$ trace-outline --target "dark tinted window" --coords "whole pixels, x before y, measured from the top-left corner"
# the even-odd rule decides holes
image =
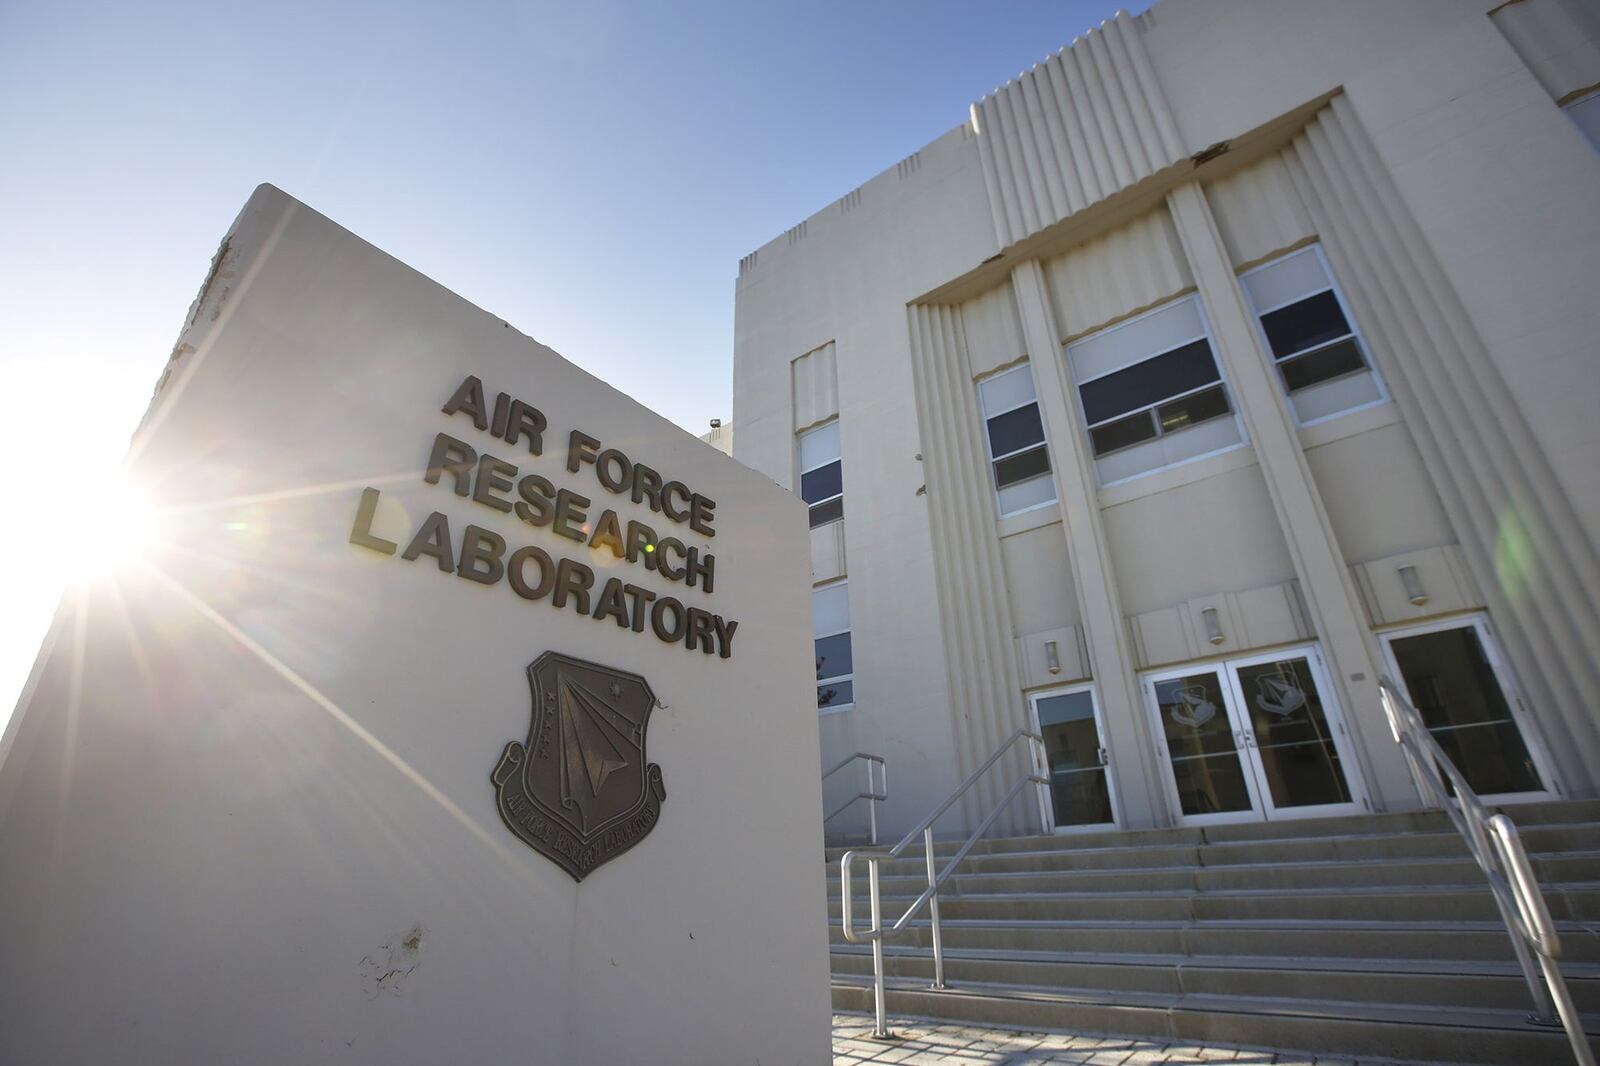
[[[1349,326],[1332,291],[1326,291],[1261,316],[1262,323],[1275,356],[1281,358],[1351,333]]]
[[[802,474],[801,481],[801,496],[807,503],[813,503],[842,493],[842,461],[836,460],[821,467]]]
[[[1365,364],[1354,338],[1301,357],[1282,361],[1279,365],[1287,387],[1290,392],[1355,371],[1362,369]]]
[[[1046,449],[1042,447],[998,461],[994,465],[997,486],[1002,488],[1048,472],[1050,467]]]
[[[1157,431],[1150,411],[1145,411],[1132,416],[1094,428],[1090,432],[1095,455],[1099,456],[1156,437]]]
[[[1001,456],[1044,441],[1044,434],[1037,403],[1032,403],[988,419],[987,427],[992,456]]]
[[[818,679],[853,674],[853,665],[850,636],[849,631],[815,640],[815,654],[817,674]]]
[[[1230,413],[1230,407],[1224,390],[1219,386],[1161,405],[1157,410],[1157,417],[1163,433],[1168,433]]]
[[[1200,340],[1084,384],[1080,389],[1088,422],[1092,424],[1201,386],[1220,379],[1208,341]]]
[[[849,680],[843,680],[817,686],[817,704],[819,708],[848,705],[853,703],[853,683]]]
[[[841,518],[843,513],[843,504],[842,495],[826,502],[814,505],[810,508],[809,519],[809,526],[813,528]]]
[[[1431,733],[1474,790],[1483,795],[1543,790],[1543,785],[1508,703],[1475,630],[1469,627],[1396,638],[1391,645],[1406,688]]]

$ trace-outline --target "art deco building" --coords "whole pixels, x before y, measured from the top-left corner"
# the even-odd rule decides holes
[[[1291,3],[1167,0],[1139,17],[1117,16],[975,103],[967,120],[747,256],[739,265],[734,386],[735,455],[809,500],[823,765],[862,749],[888,758],[894,785],[881,817],[891,833],[915,822],[1018,728],[1042,730],[1052,766],[1048,815],[1058,829],[1155,827],[1406,810],[1420,802],[1379,707],[1378,678],[1396,678],[1479,793],[1499,799],[1595,797],[1600,781],[1600,434],[1600,12],[1580,0]],[[1011,828],[1029,832],[1040,816],[1017,805]],[[829,832],[860,832],[860,805]]]

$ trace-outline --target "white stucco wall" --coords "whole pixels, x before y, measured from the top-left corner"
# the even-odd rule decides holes
[[[836,349],[858,709],[823,720],[824,765],[859,747],[891,755],[890,828],[913,823],[1021,716],[1027,689],[1049,682],[1026,661],[1013,671],[995,651],[1013,638],[1024,649],[1081,622],[1102,695],[1123,688],[1118,718],[1146,714],[1131,676],[1145,665],[1318,639],[1367,746],[1365,769],[1377,803],[1402,808],[1417,801],[1375,711],[1376,626],[1417,617],[1377,606],[1397,596],[1396,565],[1426,557],[1439,587],[1425,609],[1433,615],[1490,608],[1551,747],[1577,752],[1593,742],[1592,711],[1581,702],[1597,615],[1591,590],[1599,533],[1595,438],[1594,305],[1580,290],[1597,272],[1596,155],[1557,106],[1539,48],[1563,46],[1563,87],[1597,63],[1590,39],[1562,31],[1516,45],[1482,0],[1276,4],[1244,0],[1167,0],[1135,20],[1118,19],[1095,30],[1111,68],[1082,39],[978,103],[976,116],[756,251],[739,268],[734,400],[741,459],[786,485],[794,479],[789,362],[831,341]],[[977,410],[968,379],[1026,356],[1044,383],[1064,341],[1199,287],[1208,317],[1236,298],[1235,268],[1320,240],[1390,399],[1323,424],[1252,436],[1247,447],[1111,487],[1087,486],[1077,507],[995,522],[977,494],[957,494],[906,459],[952,442]],[[1239,604],[1250,639],[1173,657],[1146,640],[1206,596]],[[1498,587],[1499,530],[1508,515],[1536,527],[1531,595]],[[1219,362],[1237,367],[1262,358],[1248,310],[1227,332],[1212,323]],[[1122,786],[1139,792],[1147,744],[1112,720]],[[1039,385],[1053,464],[1062,471],[1081,432],[1057,417]],[[984,461],[980,436],[951,445],[951,477],[978,484]],[[1256,426],[1275,426],[1283,400],[1274,389],[1232,399]],[[949,381],[916,378],[918,322],[950,324],[921,357],[949,370]],[[1038,263],[1045,307],[1018,324],[1012,293]],[[1582,5],[1526,0],[1516,18],[1563,26]],[[1591,759],[1565,758],[1567,788],[1592,793]],[[1160,823],[1162,800],[1154,786],[1123,811]],[[1192,197],[1176,220],[1171,195],[1202,182],[1209,209]],[[1206,211],[1214,213],[1223,255],[1209,255]],[[1186,157],[1223,141],[1228,150],[1199,167]],[[1110,590],[1088,590],[1085,567],[1110,575]],[[1068,381],[1059,413],[1076,410]],[[972,729],[974,715],[1004,725]]]

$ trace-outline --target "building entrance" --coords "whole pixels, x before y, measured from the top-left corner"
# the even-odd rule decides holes
[[[1030,699],[1037,729],[1044,741],[1050,783],[1045,801],[1055,830],[1061,832],[1112,826],[1117,822],[1109,762],[1098,707],[1090,686],[1037,692]]]
[[[1144,687],[1167,772],[1164,776],[1169,798],[1184,824],[1348,814],[1362,809],[1362,790],[1347,734],[1319,653],[1312,646],[1145,676]]]
[[[1383,633],[1385,654],[1429,730],[1477,794],[1498,800],[1548,799],[1547,783],[1553,780],[1550,767],[1531,734],[1525,732],[1517,712],[1520,705],[1482,617],[1452,620]]]

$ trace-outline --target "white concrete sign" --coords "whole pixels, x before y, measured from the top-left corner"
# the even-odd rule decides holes
[[[273,188],[261,187],[224,243],[134,444],[129,471],[155,510],[149,544],[67,594],[0,752],[0,1063],[823,1063],[829,1055],[827,946],[805,508],[795,497]],[[133,537],[137,515],[102,509],[86,484],[83,513],[51,520],[97,523],[111,561]]]

